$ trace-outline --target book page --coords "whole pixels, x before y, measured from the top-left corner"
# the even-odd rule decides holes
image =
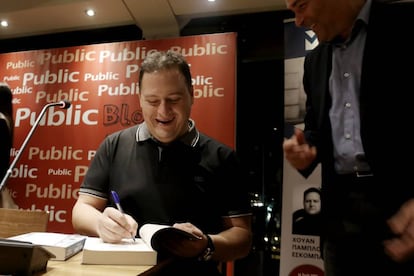
[[[147,243],[146,244],[152,248],[151,244],[151,240],[154,234],[161,229],[163,229],[171,227],[173,227],[168,225],[152,224],[145,224],[140,228],[139,233],[140,236],[143,241]]]
[[[97,237],[87,237],[86,242],[85,240],[84,250],[101,251],[153,251],[142,239],[136,239],[133,242],[132,238],[124,239],[118,243],[109,243],[103,242],[103,240]]]
[[[151,248],[155,250],[159,250],[165,242],[169,239],[180,239],[197,240],[202,238],[193,234],[177,228],[169,225],[151,224],[145,224],[140,228],[139,233],[141,239],[145,241]]]

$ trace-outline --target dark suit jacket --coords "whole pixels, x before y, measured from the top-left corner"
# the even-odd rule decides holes
[[[383,210],[384,218],[389,217],[399,208],[401,204],[410,198],[414,198],[414,182],[413,178],[414,166],[414,146],[410,134],[412,130],[414,105],[411,97],[414,92],[414,46],[411,42],[414,35],[414,1],[403,3],[378,3],[373,0],[369,21],[363,59],[360,95],[361,136],[366,156],[374,174],[376,187],[372,192],[372,196]],[[323,198],[329,197],[329,190],[334,188],[334,183],[330,183],[334,172],[334,165],[330,123],[328,114],[331,103],[328,84],[329,77],[331,70],[331,46],[326,43],[322,43],[306,56],[304,67],[304,88],[307,95],[305,123],[305,134],[308,142],[317,146],[318,152],[318,159],[310,169],[301,172],[304,176],[308,176],[316,166],[319,161],[322,165],[322,191],[328,192]],[[322,203],[325,208],[330,207]]]

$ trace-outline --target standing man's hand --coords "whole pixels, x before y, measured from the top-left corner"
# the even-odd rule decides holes
[[[397,237],[385,241],[384,245],[386,253],[395,261],[400,262],[410,258],[414,257],[414,198],[404,204],[397,213],[388,220],[388,224],[391,230]]]
[[[295,127],[295,132],[289,139],[285,139],[283,143],[283,147],[284,153],[286,158],[293,167],[299,170],[305,169],[313,162],[316,157],[317,152],[316,147],[309,145],[306,141],[303,131]]]

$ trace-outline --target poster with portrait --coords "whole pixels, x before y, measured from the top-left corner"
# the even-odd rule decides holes
[[[320,194],[321,178],[319,165],[309,177],[305,178],[284,159],[283,170],[283,190],[281,246],[280,276],[297,276],[301,275],[324,276],[323,263],[320,253],[319,220],[320,202]],[[294,128],[303,128],[306,96],[303,89],[302,79],[303,75],[303,64],[306,53],[314,48],[318,42],[313,32],[296,27],[293,20],[286,20],[285,25],[285,87],[284,96],[285,136],[289,137],[293,134]]]

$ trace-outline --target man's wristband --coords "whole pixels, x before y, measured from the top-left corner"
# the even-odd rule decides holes
[[[213,252],[214,254],[215,248],[213,242],[210,236],[206,234],[207,242],[207,246],[205,250],[203,252],[198,258],[198,260],[203,261],[208,261],[212,258]]]

